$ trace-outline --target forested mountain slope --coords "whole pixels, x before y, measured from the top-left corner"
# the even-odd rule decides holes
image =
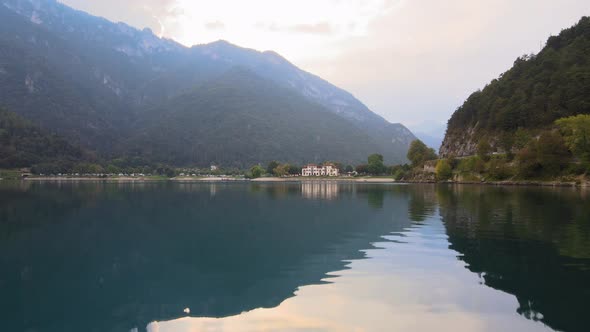
[[[475,154],[479,142],[486,139],[495,150],[513,140],[513,136],[518,129],[533,131],[547,128],[560,118],[581,114],[590,114],[590,17],[583,17],[576,25],[563,31],[557,36],[550,37],[546,45],[539,54],[520,57],[515,61],[514,66],[499,78],[494,80],[483,89],[472,94],[462,106],[458,108],[449,121],[447,132],[440,154],[446,156],[452,155],[463,156]]]
[[[14,113],[0,109],[0,168],[7,168],[26,167],[35,164],[48,163],[52,163],[66,167],[71,167],[73,164],[89,158],[89,155],[84,150],[69,143],[61,137],[55,135],[51,135],[43,131],[28,121]]]
[[[334,128],[327,122],[323,132],[326,137],[338,133],[342,119],[355,128],[352,133],[360,132],[370,141],[371,151],[359,151],[360,145],[344,136],[338,142],[343,145],[300,153],[294,150],[285,150],[283,155],[299,155],[299,162],[316,161],[316,155],[324,156],[335,150],[347,150],[341,157],[346,160],[356,160],[357,156],[381,152],[389,163],[405,161],[405,155],[414,135],[402,125],[390,123],[371,111],[349,93],[321,79],[298,68],[273,51],[261,52],[236,46],[224,41],[187,48],[173,41],[156,37],[149,29],[137,30],[123,23],[116,23],[75,10],[53,0],[0,0],[0,104],[32,121],[48,131],[58,133],[109,158],[139,152],[124,149],[134,147],[139,137],[158,125],[145,120],[158,118],[149,114],[155,110],[168,110],[176,105],[176,97],[191,95],[202,96],[198,89],[222,78],[236,67],[244,68],[259,77],[306,100],[291,107],[290,112],[298,114],[297,118],[307,117],[310,110],[317,111],[316,117],[322,117],[334,124]],[[260,135],[242,138],[242,142],[231,141],[231,131],[240,131],[240,127],[227,127],[234,115],[226,110],[219,122],[209,124],[209,129],[215,129],[217,123],[222,124],[217,131],[227,131],[219,139],[228,140],[220,144],[200,144],[202,156],[213,156],[228,153],[217,148],[244,143],[252,147],[262,144],[273,145],[275,136]],[[204,130],[196,117],[182,124],[197,137],[204,137]],[[185,160],[197,160],[204,165],[215,160],[189,158],[167,154],[165,160],[178,165]],[[212,108],[226,105],[224,95],[216,94],[214,100],[203,100],[202,104]],[[166,143],[169,151],[174,151],[187,142],[168,139],[160,143]],[[245,164],[240,154],[234,154],[234,160],[222,158],[232,164]],[[314,132],[301,131],[301,136],[313,136]],[[159,153],[149,153],[150,158],[161,158]],[[263,154],[260,158],[279,158]],[[289,123],[287,116],[278,122]],[[200,115],[208,110],[201,108]],[[145,146],[140,151],[149,151]],[[275,98],[270,94],[264,98]]]
[[[138,126],[137,133],[123,149],[137,155],[169,163],[176,162],[186,165],[211,162],[224,165],[230,164],[244,168],[263,160],[279,159],[286,162],[297,163],[306,160],[319,162],[325,160],[336,160],[348,163],[353,163],[366,158],[366,151],[378,150],[378,146],[365,132],[321,106],[308,100],[288,89],[277,86],[246,69],[236,68],[200,86],[194,91],[172,99],[161,107],[145,113],[145,119]]]

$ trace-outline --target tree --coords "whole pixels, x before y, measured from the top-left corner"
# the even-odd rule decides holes
[[[255,165],[250,169],[251,177],[254,178],[259,178],[264,174],[265,170],[259,165]]]
[[[346,173],[350,173],[354,172],[354,170],[353,166],[349,165],[347,165],[344,170]]]
[[[578,115],[557,120],[556,124],[560,129],[565,141],[565,143],[569,149],[576,157],[585,162],[590,162],[590,115]]]
[[[273,174],[278,177],[282,177],[288,174],[289,174],[290,166],[289,164],[282,164],[278,166],[273,170]]]
[[[545,132],[539,137],[536,148],[538,161],[546,175],[555,176],[567,165],[570,159],[570,154],[561,135],[553,131]]]
[[[536,176],[540,173],[541,167],[538,162],[536,158],[536,146],[530,146],[519,150],[516,157],[517,163],[517,172],[519,177],[526,178],[531,178]]]
[[[288,174],[293,175],[300,175],[301,173],[302,167],[293,165],[290,165],[289,167]]]
[[[422,166],[426,161],[438,159],[436,153],[433,148],[429,148],[420,140],[414,140],[411,144],[407,154],[407,158],[411,161],[413,167]]]
[[[118,167],[112,164],[108,164],[106,168],[106,172],[109,174],[117,174],[121,173],[121,169]]]
[[[485,161],[489,161],[489,155],[492,151],[492,148],[487,139],[483,139],[479,141],[477,148],[477,155]]]
[[[514,147],[520,150],[521,149],[525,148],[531,142],[532,138],[530,134],[527,130],[520,128],[518,128],[515,133],[514,136],[514,144],[513,142]]]
[[[357,165],[356,168],[356,172],[359,174],[365,174],[369,173],[368,169],[368,165],[364,164],[360,165]]]
[[[517,156],[518,166],[518,175],[524,178],[532,178],[544,175],[553,177],[559,174],[565,167],[568,163],[571,157],[562,137],[557,133],[552,131],[542,133],[537,141],[532,143],[527,147],[519,151]]]
[[[385,173],[386,169],[383,156],[379,154],[373,154],[368,157],[368,169],[367,167],[368,173],[369,173],[373,175],[379,175]]]
[[[273,174],[275,169],[280,165],[277,161],[271,161],[268,165],[266,170],[267,174]]]
[[[515,143],[514,135],[512,133],[504,132],[500,137],[499,141],[499,145],[509,157],[510,158],[512,158],[512,149]]]
[[[436,169],[436,178],[438,181],[442,181],[449,180],[452,176],[452,169],[450,164],[448,160],[442,159],[437,162]]]

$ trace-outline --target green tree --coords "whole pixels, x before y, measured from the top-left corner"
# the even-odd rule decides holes
[[[563,139],[561,135],[553,131],[545,132],[539,137],[536,148],[538,161],[542,168],[545,175],[554,176],[558,174],[569,162],[571,157]]]
[[[288,173],[289,175],[290,165],[288,164],[280,164],[273,170],[273,174],[278,177],[282,177],[287,175]]]
[[[436,153],[433,148],[429,148],[420,140],[414,140],[411,144],[407,154],[407,157],[411,162],[414,167],[422,166],[426,161],[438,159]]]
[[[538,141],[530,143],[529,146],[519,151],[517,158],[517,169],[519,177],[528,178],[533,178],[545,176],[555,177],[567,166],[571,158],[570,154],[561,135],[552,131],[548,131],[541,134]]]
[[[488,169],[487,171],[487,175],[490,180],[494,180],[499,181],[507,179],[511,177],[512,173],[506,162],[506,160],[502,158],[493,158],[489,163]]]
[[[251,177],[254,178],[260,178],[265,172],[264,168],[263,168],[259,165],[255,165],[250,169]]]
[[[514,141],[513,146],[519,150],[524,148],[527,147],[530,142],[531,142],[532,138],[531,134],[526,130],[522,128],[518,128],[515,133],[514,136]]]
[[[268,165],[266,171],[267,174],[274,174],[274,170],[280,165],[277,161],[271,161]]]
[[[512,149],[515,143],[514,135],[513,133],[505,132],[500,137],[499,141],[499,145],[509,157],[510,158],[512,158]]]
[[[302,170],[302,168],[301,166],[291,165],[289,167],[288,173],[291,175],[300,175]]]
[[[443,181],[451,179],[452,175],[452,170],[451,165],[448,160],[444,159],[437,161],[436,170],[436,179],[439,181]]]
[[[489,155],[492,151],[492,148],[487,139],[483,139],[481,140],[480,140],[477,146],[477,155],[482,159],[485,161],[489,161]]]
[[[358,174],[367,174],[369,173],[368,166],[369,165],[363,164],[359,165],[357,165],[355,169]]]
[[[556,123],[560,130],[565,140],[565,143],[569,149],[576,157],[585,162],[590,162],[590,115],[579,115],[565,118],[557,120]]]
[[[108,164],[106,168],[106,172],[109,174],[117,174],[121,173],[121,169],[118,167],[112,164]]]
[[[385,173],[386,169],[383,156],[379,154],[373,154],[368,157],[368,172],[373,175],[379,175]]]

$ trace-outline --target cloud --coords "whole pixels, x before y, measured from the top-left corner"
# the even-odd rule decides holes
[[[283,25],[278,24],[274,22],[269,24],[265,24],[258,22],[254,26],[259,29],[276,33],[297,33],[315,35],[327,35],[335,33],[336,29],[328,22],[323,22],[312,24],[305,24]]]
[[[66,4],[117,21],[124,21],[138,28],[149,27],[157,33],[187,45],[199,44],[223,39],[242,46],[263,50],[274,50],[301,67],[351,92],[373,110],[393,122],[416,123],[429,119],[445,122],[456,108],[474,91],[480,88],[511,66],[516,57],[539,50],[539,44],[562,29],[576,23],[582,15],[590,15],[588,0],[449,0],[445,1],[435,0],[228,0],[61,0]]]
[[[334,32],[333,27],[329,23],[325,22],[314,24],[299,24],[289,27],[288,30],[294,32],[298,33],[313,34],[330,34]]]
[[[225,25],[223,22],[217,21],[213,21],[215,22],[211,22],[205,23],[205,28],[209,30],[221,30],[225,29]]]
[[[517,57],[525,53],[538,52],[540,45],[552,34],[558,34],[561,30],[574,24],[584,15],[590,15],[590,8],[586,0],[564,0],[559,2],[548,0],[484,0],[480,1],[464,0],[415,0],[405,2],[385,15],[377,17],[370,22],[364,35],[351,37],[323,47],[340,50],[338,54],[295,62],[310,71],[350,91],[373,110],[393,122],[416,123],[429,119],[444,123],[472,92],[482,88],[493,79],[510,68]]]
[[[98,16],[102,16],[112,21],[119,22],[124,22],[139,29],[148,28],[152,29],[157,35],[163,34],[167,28],[164,25],[167,17],[182,15],[182,10],[175,6],[177,0],[102,0],[98,1],[80,0],[59,0],[64,4],[90,13]]]

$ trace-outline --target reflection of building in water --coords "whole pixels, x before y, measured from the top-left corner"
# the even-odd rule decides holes
[[[312,164],[308,165],[302,169],[302,176],[306,177],[317,176],[325,176],[334,177],[339,175],[339,170],[333,165],[328,164],[323,166],[319,166]]]
[[[329,200],[336,199],[339,191],[338,182],[332,181],[325,181],[317,182],[302,182],[301,187],[303,197],[309,199],[325,199]]]

